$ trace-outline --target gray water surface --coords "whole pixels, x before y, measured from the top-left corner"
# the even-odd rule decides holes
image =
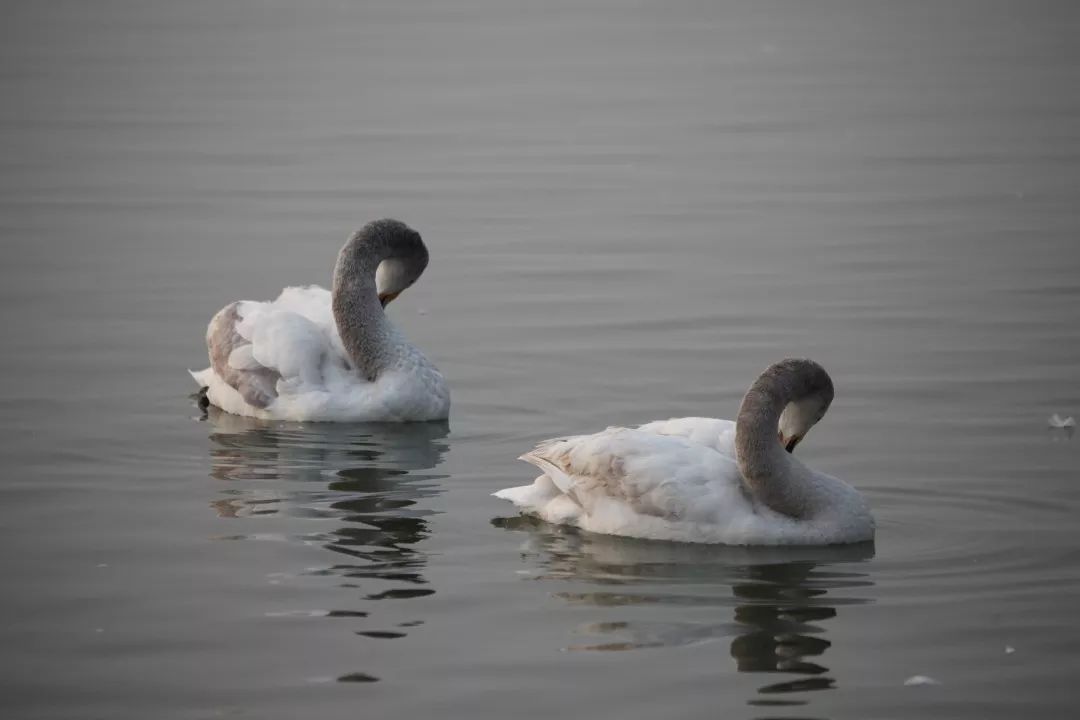
[[[368,2],[68,2],[10,2],[0,29],[0,315],[4,337],[0,361],[0,617],[0,710],[9,718],[768,718],[1062,718],[1075,710],[1080,579],[1080,439],[1046,428],[1051,413],[1080,414],[1080,6],[1069,2]],[[691,547],[590,536],[521,519],[489,493],[534,476],[516,457],[543,437],[688,414],[733,417],[744,390],[764,366],[787,355],[813,356],[831,371],[837,402],[797,452],[811,465],[851,481],[867,495],[880,524],[875,546],[790,550]],[[262,424],[194,409],[186,369],[205,366],[204,325],[229,300],[274,298],[284,285],[327,283],[335,254],[349,231],[380,216],[397,216],[422,231],[433,258],[427,274],[389,309],[394,320],[448,375],[454,398],[450,422],[408,426]],[[941,685],[904,686],[916,674]]]

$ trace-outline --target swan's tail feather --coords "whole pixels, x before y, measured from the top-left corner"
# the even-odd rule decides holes
[[[568,474],[547,458],[540,454],[555,441],[550,441],[540,445],[533,450],[519,457],[519,459],[534,465],[542,471],[561,492],[579,506],[582,506],[575,493],[573,480]]]
[[[534,502],[536,491],[535,483],[530,485],[519,486],[503,489],[491,494],[501,500],[506,500],[527,511],[535,511]]]

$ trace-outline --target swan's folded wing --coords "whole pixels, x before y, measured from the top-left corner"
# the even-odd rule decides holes
[[[660,517],[669,520],[694,520],[702,503],[712,506],[739,492],[736,469],[732,460],[708,447],[692,443],[682,438],[666,436],[627,428],[610,428],[594,435],[567,437],[544,442],[521,458],[539,467],[565,495],[573,500],[588,514],[612,511],[613,504],[634,514]]]
[[[306,316],[279,304],[240,301],[226,306],[212,320],[208,328],[207,341],[213,370],[225,383],[237,390],[246,402],[255,408],[266,409],[283,391],[282,380],[290,392],[323,387],[323,360],[332,351],[325,333],[317,322]]]
[[[207,331],[207,343],[212,370],[221,380],[238,391],[244,401],[253,407],[264,409],[277,397],[276,384],[281,375],[275,369],[262,365],[255,359],[251,339],[241,334],[239,327],[242,321],[239,309],[242,303],[236,301],[225,307],[212,318]]]

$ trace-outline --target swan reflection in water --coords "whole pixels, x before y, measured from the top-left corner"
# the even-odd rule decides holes
[[[429,536],[428,517],[434,513],[425,501],[439,495],[442,476],[428,472],[440,465],[448,447],[443,440],[449,433],[447,422],[400,424],[313,424],[266,422],[224,413],[211,407],[206,418],[210,426],[211,476],[225,484],[211,506],[222,519],[270,519],[271,532],[259,532],[258,523],[246,523],[242,534],[223,533],[222,540],[273,540],[320,546],[335,553],[336,560],[305,574],[337,578],[338,586],[351,589],[344,597],[349,607],[309,614],[363,618],[369,615],[368,601],[405,599],[435,594],[424,574],[426,555],[412,546]],[[361,629],[356,634],[374,638],[404,637],[405,631],[396,626],[394,631]]]
[[[730,653],[739,672],[794,675],[792,680],[771,680],[760,687],[752,705],[794,704],[767,697],[775,694],[827,689],[836,686],[823,657],[831,646],[823,622],[835,618],[842,606],[868,603],[871,580],[858,564],[874,557],[873,543],[820,547],[740,547],[659,542],[586,533],[570,528],[554,526],[527,516],[493,519],[493,525],[527,534],[522,550],[523,559],[538,566],[537,579],[570,582],[587,588],[553,593],[567,603],[595,607],[604,615],[575,629],[576,634],[594,637],[566,648],[572,651],[623,651],[643,648],[678,646],[730,638]],[[715,608],[730,608],[717,621]],[[634,612],[622,613],[619,609],[632,607]],[[653,619],[639,619],[650,612]]]

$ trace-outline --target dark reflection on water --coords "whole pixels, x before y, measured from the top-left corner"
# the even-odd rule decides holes
[[[653,542],[597,535],[554,527],[528,517],[493,519],[493,525],[529,534],[522,555],[541,569],[535,579],[569,581],[593,586],[585,591],[560,591],[553,595],[571,603],[603,609],[603,618],[578,627],[576,633],[612,638],[571,645],[568,650],[617,651],[686,645],[730,637],[730,653],[739,672],[793,675],[794,679],[768,682],[759,688],[750,705],[803,704],[800,700],[778,700],[768,696],[833,688],[838,683],[825,663],[825,654],[832,646],[823,623],[836,619],[841,607],[871,602],[872,579],[860,563],[874,557],[874,543],[818,548],[749,548]],[[710,608],[732,608],[718,619],[671,621],[671,606],[685,606],[687,616],[706,614]],[[659,620],[618,617],[622,608],[639,609],[657,605]]]
[[[272,540],[319,545],[340,557],[326,566],[309,570],[307,574],[335,578],[344,590],[341,602],[348,607],[306,612],[316,616],[367,618],[375,613],[374,601],[411,599],[435,594],[424,574],[426,555],[412,546],[429,536],[428,519],[434,511],[425,507],[423,501],[441,493],[438,481],[446,476],[425,472],[438,466],[448,448],[443,440],[449,432],[447,423],[337,425],[329,424],[269,423],[231,415],[209,408],[212,477],[224,483],[219,496],[209,504],[222,519],[291,519],[318,521],[332,520],[333,529],[288,534],[252,532],[219,536],[225,540]],[[408,628],[424,623],[414,619],[391,629],[356,629],[357,637],[380,640],[406,637]],[[370,682],[379,679],[365,673],[352,672],[339,677],[339,681]]]

